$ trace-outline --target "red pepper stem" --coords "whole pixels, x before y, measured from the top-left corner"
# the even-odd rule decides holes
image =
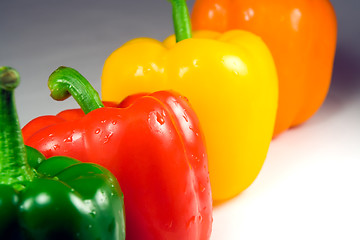
[[[20,79],[18,72],[14,69],[10,67],[0,67],[0,184],[12,185],[15,189],[19,190],[23,189],[26,182],[32,181],[35,176],[35,174],[28,164],[27,159],[25,146],[23,140],[15,104],[14,95],[14,89],[18,86]]]
[[[96,91],[91,85],[79,72],[72,68],[61,66],[51,74],[48,81],[48,86],[51,92],[51,97],[56,100],[61,101],[66,99],[71,96],[75,99],[80,106],[84,113],[86,114],[96,109],[104,107],[104,106],[100,99],[99,95]]]
[[[187,6],[185,0],[170,0],[171,3],[173,8],[172,12],[173,18],[174,29],[176,38],[176,42],[179,42],[183,40],[188,39],[192,37],[191,32],[191,25],[190,18]]]

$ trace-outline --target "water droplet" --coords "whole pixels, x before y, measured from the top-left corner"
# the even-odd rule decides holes
[[[189,121],[188,117],[185,111],[184,112],[183,117],[187,123]]]
[[[195,156],[197,155],[192,154],[191,157],[193,159],[198,162],[200,161],[199,157]]]
[[[60,146],[59,145],[55,145],[54,144],[53,149],[56,150],[60,149]]]
[[[188,98],[184,96],[180,96],[178,97],[186,101],[187,102],[189,102]]]
[[[106,120],[101,120],[101,123],[106,123]]]
[[[194,126],[189,126],[189,128],[197,137],[198,135],[198,134],[194,128],[192,127]]]
[[[115,125],[117,124],[117,121],[113,120],[115,121],[112,121],[112,124]]]
[[[171,222],[165,224],[166,229],[170,230],[171,229],[173,225],[173,221],[169,221]]]
[[[100,133],[100,129],[96,129],[95,132],[95,134],[99,134]]]
[[[90,212],[90,214],[92,217],[96,217],[96,211],[94,210]]]
[[[159,124],[162,125],[165,123],[165,119],[164,119],[163,115],[162,115],[158,112],[156,112],[156,119]]]
[[[72,142],[73,140],[72,135],[64,139],[64,142]]]
[[[176,107],[180,104],[179,103],[176,99],[173,99],[173,103]]]
[[[198,222],[201,223],[203,222],[203,218],[202,215],[199,215],[198,218]]]
[[[192,224],[195,222],[196,218],[196,216],[192,216],[188,221],[186,225],[186,226],[188,229],[191,225]]]
[[[47,136],[52,137],[54,135],[51,133]]]
[[[199,182],[199,188],[200,192],[204,192],[206,189],[204,185],[203,186],[201,182]]]
[[[109,134],[104,136],[104,144],[108,142],[112,136],[114,134],[112,132],[110,133]]]

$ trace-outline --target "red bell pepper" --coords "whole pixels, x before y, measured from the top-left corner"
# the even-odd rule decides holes
[[[53,98],[57,100],[64,100],[71,94],[80,105],[82,109],[64,111],[55,116],[42,116],[31,121],[22,129],[25,143],[37,149],[47,157],[62,155],[76,158],[84,162],[91,162],[100,164],[109,169],[117,178],[124,194],[126,218],[126,239],[131,240],[189,239],[204,240],[210,238],[212,223],[212,206],[211,193],[207,162],[207,156],[203,136],[197,117],[185,98],[174,92],[162,91],[149,94],[142,94],[130,97],[116,107],[104,107],[97,93],[80,73],[70,68],[60,67],[49,77],[49,87]]]

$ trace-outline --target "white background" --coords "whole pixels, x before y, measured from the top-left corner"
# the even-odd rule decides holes
[[[338,43],[331,88],[324,105],[306,124],[286,132],[272,141],[263,169],[254,183],[242,194],[214,208],[214,219],[212,240],[289,239],[360,239],[360,93],[360,33],[359,0],[333,0],[338,20]],[[89,0],[65,1],[45,0],[13,0],[3,1],[0,10],[0,65],[8,65],[17,68],[22,77],[22,83],[16,91],[17,106],[22,126],[39,115],[54,114],[64,109],[78,107],[72,99],[61,102],[55,102],[50,98],[46,83],[51,72],[61,65],[70,66],[78,70],[100,91],[100,77],[104,61],[109,54],[124,43],[132,38],[144,36],[161,40],[172,33],[171,5],[165,0],[107,0],[101,1]],[[191,10],[193,1],[187,1]]]

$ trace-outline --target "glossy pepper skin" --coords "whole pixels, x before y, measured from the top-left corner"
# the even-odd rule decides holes
[[[109,171],[102,167],[91,163],[83,163],[74,159],[60,156],[47,159],[38,151],[33,148],[24,145],[13,99],[13,91],[19,82],[19,75],[14,69],[7,67],[0,67],[0,211],[0,239],[18,240],[33,239],[39,240],[58,239],[67,239],[71,240],[92,239],[125,240],[125,232],[123,202],[123,196],[116,179]]]
[[[75,98],[79,97],[87,99],[77,99],[84,112],[80,109],[63,111],[56,116],[45,116],[34,119],[23,128],[25,143],[39,150],[46,156],[64,155],[76,158],[84,162],[93,162],[98,163],[109,169],[117,178],[122,188],[125,199],[126,221],[126,239],[167,240],[178,239],[201,240],[209,239],[212,225],[212,203],[207,161],[207,156],[202,133],[196,116],[186,100],[176,93],[164,91],[127,97],[118,107],[103,107],[97,94],[85,79],[73,69],[61,67],[52,74],[49,79],[49,86],[53,98],[61,100],[68,96],[68,89]],[[76,84],[86,86],[92,91],[83,91]]]
[[[129,41],[112,53],[107,59],[103,68],[102,81],[102,96],[104,101],[118,101],[128,94],[166,89],[172,89],[179,92],[188,98],[200,120],[204,133],[207,146],[212,193],[214,201],[219,202],[233,197],[241,192],[251,184],[259,173],[265,159],[272,136],[274,126],[278,95],[277,78],[274,62],[268,49],[261,39],[250,32],[240,31],[230,31],[223,34],[209,31],[203,31],[193,32],[193,37],[184,37],[182,33],[186,31],[190,35],[189,25],[179,34],[179,23],[186,25],[182,20],[188,20],[187,11],[183,9],[185,1],[178,1],[179,7],[174,3],[174,14],[177,44],[174,36],[170,36],[162,43],[156,40],[147,38],[140,38]]]
[[[253,32],[262,38],[269,48],[274,58],[279,78],[279,104],[274,133],[274,137],[288,128],[299,125],[307,120],[319,109],[326,97],[331,80],[336,43],[337,26],[335,12],[329,0],[270,0],[197,0],[192,11],[192,20],[193,28],[197,30],[210,30],[223,32],[235,29],[241,29]]]

